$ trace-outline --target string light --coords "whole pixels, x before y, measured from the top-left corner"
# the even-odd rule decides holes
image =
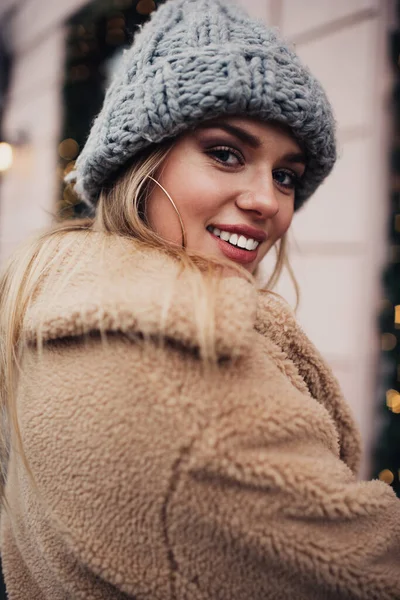
[[[383,351],[391,351],[396,347],[397,343],[397,339],[395,335],[391,333],[383,333],[381,337],[381,347]]]
[[[400,414],[400,393],[393,389],[391,389],[386,392],[386,402],[387,406],[393,413]]]
[[[393,483],[394,479],[394,475],[392,471],[388,469],[384,469],[379,473],[378,478],[382,481],[390,485]]]
[[[13,161],[13,148],[9,143],[3,142],[0,145],[0,172],[4,172],[11,168]]]
[[[107,22],[107,28],[108,30],[117,29],[121,29],[125,27],[125,18],[121,15],[110,18]]]
[[[400,305],[396,305],[395,308],[395,327],[398,328],[400,327]]]
[[[110,45],[118,45],[122,44],[125,40],[125,18],[123,13],[117,13],[107,21],[106,43]]]
[[[66,160],[70,160],[75,159],[79,152],[79,145],[75,140],[71,138],[67,138],[60,143],[58,147],[58,151],[60,156]]]
[[[136,10],[139,14],[144,15],[148,15],[156,9],[156,5],[154,1],[155,0],[139,0],[138,4],[136,6]]]

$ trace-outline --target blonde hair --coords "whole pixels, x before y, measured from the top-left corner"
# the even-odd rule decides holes
[[[212,315],[215,309],[216,289],[221,267],[228,267],[253,283],[257,283],[255,277],[246,270],[230,261],[211,258],[168,243],[150,228],[146,220],[146,201],[155,184],[152,178],[156,178],[173,145],[172,142],[149,149],[124,170],[111,186],[101,192],[95,216],[91,218],[62,220],[40,234],[29,240],[14,253],[5,267],[0,280],[0,402],[2,413],[2,429],[0,433],[0,462],[1,466],[0,501],[4,503],[4,488],[11,441],[20,453],[28,472],[33,479],[23,448],[16,407],[16,390],[22,354],[26,343],[22,334],[24,316],[40,285],[46,284],[54,297],[54,291],[64,288],[85,249],[84,242],[93,231],[137,240],[144,247],[162,250],[179,262],[182,270],[187,269],[192,272],[193,302],[198,328],[200,357],[205,365],[216,365],[215,338]],[[287,240],[285,234],[276,246],[277,258],[275,268],[264,289],[269,292],[279,279],[283,269],[286,265],[295,287],[298,305],[299,291],[297,283],[287,258]],[[80,230],[86,231],[80,248],[71,247],[67,233]],[[62,262],[62,269],[53,269],[54,265]],[[40,353],[41,338],[38,331],[38,349]],[[55,276],[51,277],[52,270]]]

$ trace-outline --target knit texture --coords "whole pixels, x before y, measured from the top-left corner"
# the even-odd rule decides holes
[[[84,202],[94,209],[102,187],[110,183],[117,172],[142,149],[177,135],[207,119],[225,115],[240,115],[268,121],[273,120],[288,126],[306,154],[308,168],[296,192],[295,209],[299,208],[330,172],[336,159],[335,124],[330,105],[320,84],[300,61],[294,51],[260,20],[252,19],[231,0],[170,0],[156,11],[135,38],[133,46],[126,51],[106,95],[103,107],[95,121],[85,146],[77,160],[75,170],[66,177],[67,182],[76,181],[75,190]]]

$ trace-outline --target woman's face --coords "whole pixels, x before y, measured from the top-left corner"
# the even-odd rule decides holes
[[[277,125],[240,117],[223,117],[205,123],[180,137],[165,160],[156,178],[172,198],[182,218],[187,238],[186,249],[217,257],[224,257],[241,264],[253,274],[260,261],[289,228],[293,216],[295,189],[305,170],[305,160],[298,145],[286,130]],[[148,199],[147,216],[150,227],[167,241],[182,246],[182,235],[179,219],[170,201],[160,187],[155,185]]]

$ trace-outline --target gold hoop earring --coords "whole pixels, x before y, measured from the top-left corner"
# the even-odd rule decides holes
[[[159,186],[169,199],[177,214],[180,222],[182,237],[182,248],[186,248],[186,234],[181,216],[173,200],[170,195],[164,187],[155,179],[152,176],[148,175],[146,177],[150,178],[151,180]]]

